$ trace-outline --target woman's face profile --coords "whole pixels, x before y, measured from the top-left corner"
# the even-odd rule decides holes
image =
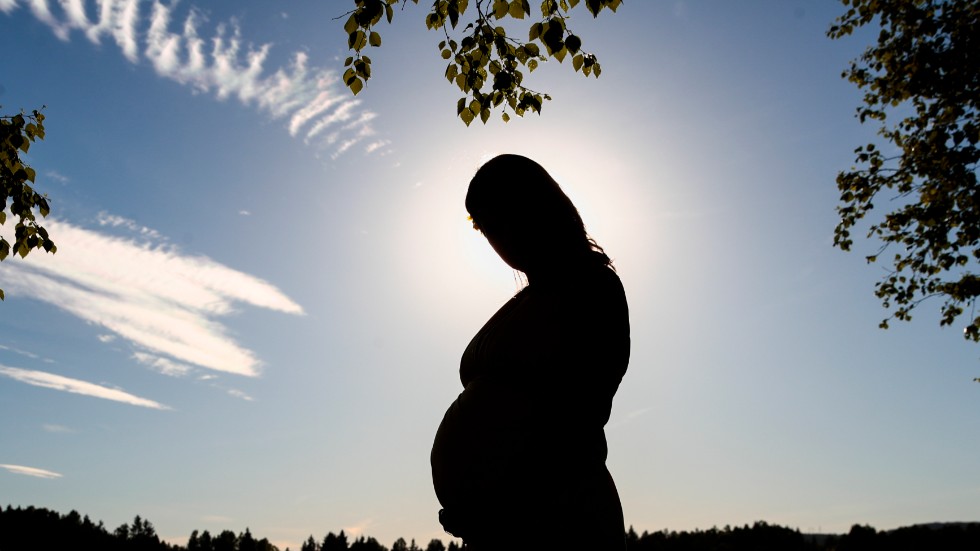
[[[541,166],[527,158],[515,155],[501,155],[483,165],[471,181],[466,198],[466,205],[476,228],[481,231],[500,258],[511,267],[526,274],[530,271],[550,271],[562,264],[566,264],[575,253],[574,249],[585,242],[584,230],[573,206],[554,181]],[[578,221],[569,225],[569,220]]]
[[[520,216],[511,213],[490,217],[486,217],[479,222],[479,229],[486,238],[489,244],[503,261],[514,269],[525,273],[532,269],[537,257],[541,256],[539,249],[536,245],[538,235],[533,229],[534,224]]]

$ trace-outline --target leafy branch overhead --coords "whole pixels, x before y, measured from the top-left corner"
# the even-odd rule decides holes
[[[457,102],[457,114],[467,126],[478,117],[485,124],[493,109],[500,108],[502,120],[509,121],[511,113],[522,117],[527,111],[541,113],[542,101],[551,99],[549,95],[532,90],[524,85],[525,69],[529,74],[550,57],[562,63],[568,57],[575,72],[598,77],[601,73],[601,67],[595,55],[582,50],[582,39],[568,27],[569,12],[582,2],[594,18],[605,8],[615,12],[623,0],[544,0],[540,2],[540,18],[533,16],[529,0],[475,0],[475,20],[466,23],[459,36],[450,36],[450,26],[455,32],[470,6],[469,0],[435,0],[424,21],[428,29],[442,31],[446,39],[437,43],[441,56],[448,61],[444,77],[464,94]],[[371,59],[362,52],[368,47],[379,47],[383,40],[374,27],[384,18],[391,24],[395,7],[400,1],[403,9],[408,0],[355,0],[356,7],[349,14],[344,29],[348,36],[348,45],[354,54],[345,60],[344,82],[355,96],[371,76]],[[526,41],[510,35],[498,22],[506,18],[530,21]]]
[[[855,148],[855,166],[838,174],[840,220],[835,231],[834,245],[848,251],[852,245],[851,231],[874,207],[876,201],[886,202],[892,210],[868,227],[867,238],[877,238],[882,244],[877,253],[867,256],[868,263],[882,259],[889,264],[874,293],[893,314],[880,325],[887,329],[889,319],[910,320],[913,309],[928,298],[942,297],[940,325],[951,325],[964,312],[970,317],[964,331],[965,338],[980,342],[980,318],[974,308],[980,292],[980,189],[976,173],[980,159],[980,2],[953,0],[843,0],[848,9],[827,32],[831,38],[840,38],[867,24],[879,27],[878,41],[852,62],[842,76],[865,91],[864,100],[855,113],[861,122],[875,122],[886,145],[868,144]],[[893,255],[884,254],[894,245]]]
[[[17,218],[13,245],[0,235],[0,261],[4,260],[12,252],[26,258],[32,249],[42,248],[48,252],[55,253],[56,247],[45,229],[37,223],[34,212],[36,207],[42,216],[48,216],[49,206],[46,196],[37,193],[32,186],[36,177],[35,170],[22,162],[20,155],[28,152],[31,144],[45,136],[43,124],[44,118],[43,114],[36,110],[29,114],[19,114],[11,116],[0,116],[0,185],[3,189],[2,200],[0,207],[0,225],[5,225],[8,207],[11,215]],[[4,298],[3,290],[0,290],[0,301]]]

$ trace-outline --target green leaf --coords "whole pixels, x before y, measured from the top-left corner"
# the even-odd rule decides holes
[[[367,36],[364,31],[358,30],[354,33],[353,42],[351,46],[355,51],[359,51],[364,48],[367,44]]]
[[[460,12],[459,13],[458,5],[450,4],[447,13],[449,17],[452,28],[456,29]]]
[[[444,74],[448,82],[456,84],[466,97],[456,113],[468,125],[478,117],[487,122],[490,111],[501,106],[508,111],[500,116],[507,122],[513,115],[522,116],[529,109],[540,113],[542,98],[551,99],[545,94],[528,93],[522,72],[532,72],[545,60],[552,57],[561,63],[566,56],[572,58],[573,71],[599,75],[599,68],[592,55],[581,51],[582,40],[567,29],[568,11],[579,4],[581,0],[542,0],[541,5],[542,19],[529,22],[527,43],[507,35],[511,31],[493,22],[508,17],[515,19],[533,18],[530,0],[481,0],[477,2],[477,13],[466,12],[469,0],[434,0],[425,16],[426,27],[444,29],[445,39],[438,41],[439,56],[448,61]],[[383,44],[380,34],[372,29],[384,15],[391,24],[395,5],[408,4],[407,0],[354,0],[355,8],[346,21],[344,27],[352,54],[345,59],[343,78],[345,85],[357,96],[371,76],[371,61],[361,52],[368,47],[379,47]],[[590,12],[594,14],[608,7],[615,9],[622,0],[589,0]],[[460,45],[448,35],[447,21],[456,29],[459,22],[463,24]],[[29,120],[37,124],[36,136],[43,139],[42,116],[36,112]],[[25,171],[18,173],[33,181],[35,173]],[[34,124],[25,132],[28,137],[35,135]],[[23,120],[11,118],[6,120],[23,124]],[[460,16],[472,16],[466,21],[460,21]],[[14,144],[21,147],[23,140]]]
[[[532,40],[538,39],[543,29],[543,23],[534,23],[529,29],[529,41],[534,41]]]
[[[596,18],[603,5],[602,0],[586,0],[586,4],[587,8],[594,18]]]
[[[506,0],[495,0],[493,7],[494,13],[494,17],[499,20],[508,14],[510,8]]]
[[[546,23],[541,36],[541,40],[545,45],[550,55],[554,55],[564,47],[563,38],[565,32],[563,23],[560,19],[554,18]]]
[[[568,49],[570,53],[575,54],[580,50],[581,46],[581,39],[577,36],[571,33],[565,40],[565,45]]]

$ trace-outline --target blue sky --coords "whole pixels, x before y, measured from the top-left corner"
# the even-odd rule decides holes
[[[608,427],[609,465],[619,485],[628,522],[640,530],[704,528],[764,520],[810,531],[844,531],[856,522],[887,528],[919,522],[979,520],[980,490],[975,474],[979,452],[978,349],[961,338],[960,328],[938,328],[938,304],[923,304],[912,323],[876,329],[884,313],[871,292],[882,269],[862,260],[878,246],[860,240],[850,255],[832,248],[836,172],[851,165],[853,148],[874,137],[851,116],[861,96],[839,73],[874,35],[867,31],[835,43],[823,35],[841,6],[832,1],[630,2],[594,21],[578,9],[569,25],[602,62],[602,78],[587,80],[552,61],[531,75],[529,86],[552,93],[541,115],[466,128],[454,117],[458,90],[444,82],[437,33],[425,31],[423,7],[408,6],[381,30],[384,45],[371,53],[375,76],[355,99],[337,82],[346,50],[341,2],[0,0],[1,104],[5,113],[45,106],[47,136],[28,157],[53,208],[45,223],[60,250],[0,263],[0,284],[7,294],[0,316],[0,493],[3,503],[78,510],[113,527],[144,515],[165,538],[184,542],[192,529],[250,531],[285,547],[341,528],[381,539],[443,537],[428,474],[428,449],[444,410],[459,391],[457,359],[471,336],[516,289],[513,275],[471,227],[462,204],[467,181],[482,161],[503,151],[526,154],[549,168],[577,204],[592,234],[613,256],[630,300],[634,352]]]

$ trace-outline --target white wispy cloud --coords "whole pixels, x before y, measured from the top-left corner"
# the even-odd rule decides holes
[[[8,297],[24,297],[45,301],[98,327],[102,332],[130,342],[138,352],[136,360],[169,374],[184,372],[190,366],[247,376],[256,376],[261,363],[253,352],[236,342],[218,319],[233,312],[233,305],[239,303],[296,315],[304,313],[302,308],[270,283],[218,263],[206,257],[184,254],[177,247],[148,241],[154,232],[143,232],[140,225],[133,223],[134,230],[140,237],[140,241],[83,228],[62,221],[47,219],[44,226],[58,240],[58,254],[36,254],[2,263],[0,271]],[[99,220],[119,220],[106,214]]]
[[[39,355],[29,351],[23,350],[17,348],[4,345],[0,345],[0,350],[7,351],[29,358],[33,360],[37,360],[41,361],[45,363],[56,363],[52,359],[45,357]]]
[[[70,433],[75,432],[69,428],[62,425],[52,424],[43,424],[42,429],[47,432],[54,433]]]
[[[308,143],[314,138],[318,136],[329,128],[338,123],[345,122],[352,118],[354,108],[360,104],[359,100],[349,100],[344,102],[329,114],[318,119],[306,133],[305,141]],[[327,138],[327,143],[332,145],[337,139],[339,134],[339,130]]]
[[[159,75],[187,86],[196,92],[213,93],[220,101],[232,96],[245,105],[253,105],[273,118],[286,120],[289,135],[302,137],[305,143],[331,150],[334,158],[375,133],[371,125],[374,114],[362,109],[356,117],[351,111],[360,104],[341,86],[335,72],[325,68],[310,67],[307,53],[293,52],[289,65],[282,67],[269,67],[270,44],[254,45],[244,40],[236,21],[220,22],[210,27],[202,11],[193,6],[178,12],[178,2],[131,0],[0,0],[0,11],[11,16],[19,6],[26,6],[29,13],[49,27],[59,39],[70,42],[72,32],[77,30],[93,43],[98,44],[105,38],[115,43],[128,61],[135,63],[146,60]],[[344,136],[329,141],[319,137],[331,127]],[[365,154],[377,150],[366,143]],[[339,125],[353,119],[353,124]]]
[[[366,530],[375,524],[373,517],[372,518],[364,519],[355,524],[343,527],[344,532],[352,537],[356,537],[364,534]]]
[[[41,371],[10,367],[0,364],[0,374],[30,385],[119,402],[148,408],[165,410],[170,408],[155,401],[140,397],[121,390],[107,387],[84,381]]]
[[[33,467],[9,464],[0,464],[0,467],[12,473],[46,479],[51,479],[62,478],[62,474],[47,470]],[[0,4],[0,9],[2,9],[2,2]]]
[[[0,345],[0,350],[3,350],[12,352],[32,359],[39,359],[38,355],[31,352],[22,350],[17,348],[4,345]]]
[[[97,221],[100,226],[107,226],[116,228],[121,227],[138,234],[143,237],[151,239],[161,239],[164,237],[158,232],[150,228],[138,224],[133,220],[120,216],[110,214],[102,211],[97,214]]]
[[[368,144],[365,148],[366,153],[371,153],[382,149],[392,143],[388,140],[378,140]]]
[[[45,176],[46,176],[62,184],[66,184],[70,182],[70,179],[67,177],[54,170],[48,170],[44,172]]]
[[[232,396],[247,401],[253,401],[252,397],[243,391],[236,389],[230,389],[226,392]]]
[[[631,412],[624,417],[611,422],[606,426],[607,430],[613,430],[623,426],[633,421],[653,409],[649,407],[645,407]]]
[[[165,375],[180,377],[188,374],[191,370],[190,366],[166,358],[143,352],[135,352],[132,357],[140,363],[146,365],[155,370]]]

